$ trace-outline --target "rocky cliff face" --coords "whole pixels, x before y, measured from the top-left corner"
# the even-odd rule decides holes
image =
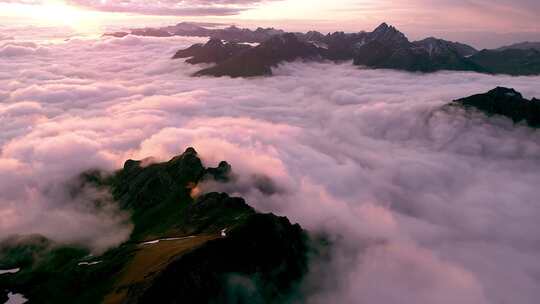
[[[216,168],[205,168],[194,149],[189,148],[182,154],[166,162],[156,163],[149,159],[140,161],[127,160],[122,169],[109,175],[96,171],[86,172],[80,176],[78,185],[85,187],[91,186],[110,190],[114,198],[124,210],[130,212],[134,229],[129,241],[119,247],[94,256],[82,245],[58,244],[41,236],[18,237],[0,242],[0,266],[9,268],[20,267],[20,272],[0,277],[0,293],[4,298],[7,290],[24,294],[33,303],[220,303],[240,302],[244,303],[283,303],[307,270],[308,235],[299,225],[293,225],[285,218],[270,214],[261,214],[249,206],[243,199],[231,197],[224,193],[208,193],[193,199],[192,192],[202,180],[211,179],[217,182],[227,182],[231,175],[231,166],[224,161]]]

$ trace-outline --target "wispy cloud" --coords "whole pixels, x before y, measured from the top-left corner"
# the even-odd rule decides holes
[[[139,14],[144,15],[167,16],[221,16],[236,15],[254,6],[266,2],[275,1],[277,0],[217,0],[213,1],[197,0],[176,0],[154,1],[130,0],[64,0],[63,2],[67,4],[93,10],[105,12]],[[57,3],[60,1],[34,0],[0,0],[0,3],[5,3],[35,5],[40,5],[53,3]]]
[[[215,1],[193,0],[176,1],[172,0],[160,1],[152,1],[130,0],[126,1],[112,0],[68,0],[67,3],[92,9],[107,12],[116,12],[131,13],[147,15],[180,16],[213,16],[236,15],[254,5],[265,1],[263,0],[219,0]]]

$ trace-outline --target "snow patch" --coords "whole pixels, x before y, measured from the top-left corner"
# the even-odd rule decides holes
[[[97,261],[93,262],[82,262],[78,263],[78,266],[91,266],[96,265],[101,263],[103,261]]]
[[[329,48],[327,44],[321,42],[315,41],[309,41],[309,43],[318,48],[324,49],[328,49]]]
[[[15,269],[0,270],[0,275],[5,274],[9,274],[18,273],[20,270],[20,268],[13,268]]]
[[[247,45],[252,47],[256,47],[260,45],[260,43],[256,43],[242,42],[244,43],[240,43],[238,44]]]
[[[159,239],[145,242],[141,243],[139,244],[141,245],[151,245],[156,244],[163,241],[173,241],[187,239],[195,237],[196,236],[190,236],[186,237],[170,238]]]

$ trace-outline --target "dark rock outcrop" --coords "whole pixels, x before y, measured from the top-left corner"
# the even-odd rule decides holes
[[[212,38],[205,44],[196,44],[184,50],[180,50],[174,55],[173,59],[185,58],[192,57],[185,61],[192,64],[205,63],[219,63],[238,55],[247,50],[251,49],[251,46],[245,44],[233,43],[230,42],[224,43],[219,39]]]
[[[479,94],[456,100],[453,102],[467,108],[474,108],[483,112],[489,115],[501,115],[512,119],[515,123],[525,121],[529,126],[538,128],[540,125],[540,100],[534,98],[530,100],[523,98],[521,94],[513,89],[500,87],[498,87],[484,94]]]
[[[321,48],[300,39],[291,33],[274,36],[260,45],[228,59],[212,67],[200,71],[195,74],[197,76],[214,76],[247,77],[269,75],[272,73],[271,68],[282,62],[291,61],[298,59],[316,59],[321,58]]]
[[[231,180],[234,176],[232,174],[232,168],[230,164],[225,161],[223,161],[218,164],[218,167],[214,168],[208,168],[206,171],[207,176],[211,176],[214,180],[221,182],[227,182]]]

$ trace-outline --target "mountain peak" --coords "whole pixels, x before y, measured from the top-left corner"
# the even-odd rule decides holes
[[[475,108],[489,115],[501,115],[511,119],[516,123],[521,122],[526,122],[530,127],[539,128],[540,126],[540,107],[539,100],[534,98],[531,100],[526,99],[517,91],[511,88],[497,87],[484,94],[478,94],[454,101],[466,108]]]
[[[521,94],[512,88],[501,87],[497,87],[494,89],[489,91],[488,94],[498,97],[503,97],[501,96],[516,98],[521,99],[523,98]]]
[[[385,22],[384,22],[378,26],[373,32],[385,31],[389,29],[392,26],[390,26]]]
[[[197,151],[192,147],[188,147],[183,154],[191,154],[196,156],[197,155],[198,155]]]
[[[403,43],[409,43],[409,42],[405,35],[394,27],[385,23],[380,24],[370,35],[371,36],[371,40],[375,40],[381,42],[391,42],[400,44]]]

